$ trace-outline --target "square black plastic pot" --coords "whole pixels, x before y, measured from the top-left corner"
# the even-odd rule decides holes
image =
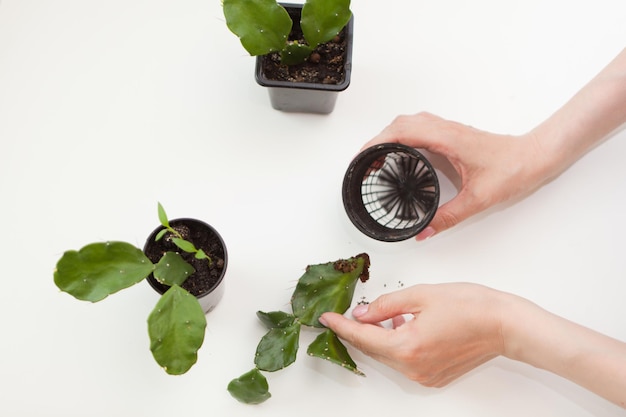
[[[255,76],[258,84],[267,88],[271,104],[274,109],[287,112],[298,112],[327,114],[331,113],[334,109],[338,94],[349,86],[351,74],[353,37],[353,23],[354,17],[352,16],[345,28],[346,50],[344,65],[344,76],[342,82],[334,84],[283,81],[271,80],[267,78],[263,71],[263,62],[266,56],[257,56],[256,61]],[[280,3],[289,13],[294,23],[299,25],[303,4]]]

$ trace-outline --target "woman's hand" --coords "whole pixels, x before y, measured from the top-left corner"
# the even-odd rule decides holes
[[[459,193],[451,200],[439,208],[429,226],[416,237],[419,241],[441,232],[482,211],[496,204],[524,196],[539,187],[545,180],[543,167],[545,159],[538,150],[533,135],[515,136],[495,134],[483,131],[427,113],[420,113],[412,116],[399,116],[377,136],[365,145],[364,148],[383,143],[400,143],[416,148],[421,148],[446,157],[460,176],[462,184]]]
[[[368,305],[361,305],[354,308],[353,315],[359,321],[354,321],[334,313],[325,313],[320,321],[359,350],[424,385],[438,387],[443,386],[481,364],[501,354],[504,350],[500,318],[504,294],[479,285],[458,283],[460,284],[419,285],[384,295]],[[387,320],[392,320],[392,328],[385,328],[378,324]],[[410,319],[405,321],[407,314]]]
[[[429,226],[417,235],[417,240],[423,240],[447,229],[476,214],[496,204],[526,196],[551,179],[559,175],[590,149],[626,122],[626,48],[619,55],[562,107],[530,132],[520,136],[502,135],[483,131],[426,113],[398,117],[378,135],[365,145],[365,147],[387,142],[404,144],[416,148],[422,148],[447,158],[460,176],[462,184],[458,195],[439,208]]]
[[[335,313],[324,313],[319,320],[343,339],[366,354],[426,386],[442,387],[487,361],[499,355],[549,371],[572,381],[626,409],[626,343],[609,337],[555,315],[523,298],[476,284],[454,283],[450,284],[418,285],[381,296],[368,305],[358,305],[353,311],[354,321]],[[380,326],[386,320],[391,320],[391,328]]]

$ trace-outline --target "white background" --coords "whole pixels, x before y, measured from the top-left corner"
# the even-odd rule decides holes
[[[335,111],[329,116],[281,113],[270,108],[267,92],[253,82],[253,62],[224,24],[219,0],[106,0],[0,0],[0,256],[2,288],[0,295],[0,414],[4,416],[291,416],[295,415],[558,416],[623,416],[623,410],[565,380],[545,372],[498,357],[443,389],[424,388],[352,349],[351,353],[367,377],[362,378],[300,352],[297,363],[269,377],[272,399],[260,406],[239,405],[226,391],[228,381],[250,369],[256,344],[264,331],[254,312],[286,308],[293,286],[307,264],[326,262],[367,251],[372,258],[371,281],[357,289],[354,301],[422,282],[471,281],[517,293],[556,313],[626,341],[626,259],[624,252],[626,178],[626,131],[620,131],[561,176],[518,204],[497,207],[427,242],[378,243],[361,236],[347,220],[341,202],[341,184],[346,167],[362,145],[400,114],[428,111],[492,132],[523,134],[550,115],[626,46],[626,3],[622,0],[438,0],[352,1],[355,20],[353,84],[339,96]],[[57,290],[51,276],[60,254],[98,240],[125,240],[140,246],[157,223],[156,202],[161,201],[171,217],[197,217],[215,226],[227,242],[230,259],[225,297],[208,318],[207,334],[196,365],[183,377],[168,376],[156,365],[149,351],[145,321],[158,297],[144,282],[97,304],[80,302]],[[304,348],[314,332],[307,332],[301,344]]]

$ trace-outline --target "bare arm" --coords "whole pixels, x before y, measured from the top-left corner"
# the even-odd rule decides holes
[[[626,343],[611,338],[550,313],[524,300],[518,299],[519,308],[504,316],[503,323],[504,356],[553,372],[613,402],[626,409]]]
[[[626,48],[619,55],[562,107],[545,121],[530,132],[541,153],[546,156],[546,176],[557,175],[577,160],[587,151],[617,128],[626,122]]]

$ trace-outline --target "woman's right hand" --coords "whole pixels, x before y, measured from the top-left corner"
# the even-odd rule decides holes
[[[321,315],[320,322],[335,332],[338,336],[366,354],[426,386],[442,387],[491,359],[500,355],[549,371],[568,379],[626,409],[626,343],[606,336],[546,311],[528,300],[512,294],[471,283],[449,283],[445,284],[420,284],[380,296],[368,305],[359,305],[352,310],[355,321],[336,313],[328,312]],[[382,327],[380,323],[391,319],[392,328]]]

